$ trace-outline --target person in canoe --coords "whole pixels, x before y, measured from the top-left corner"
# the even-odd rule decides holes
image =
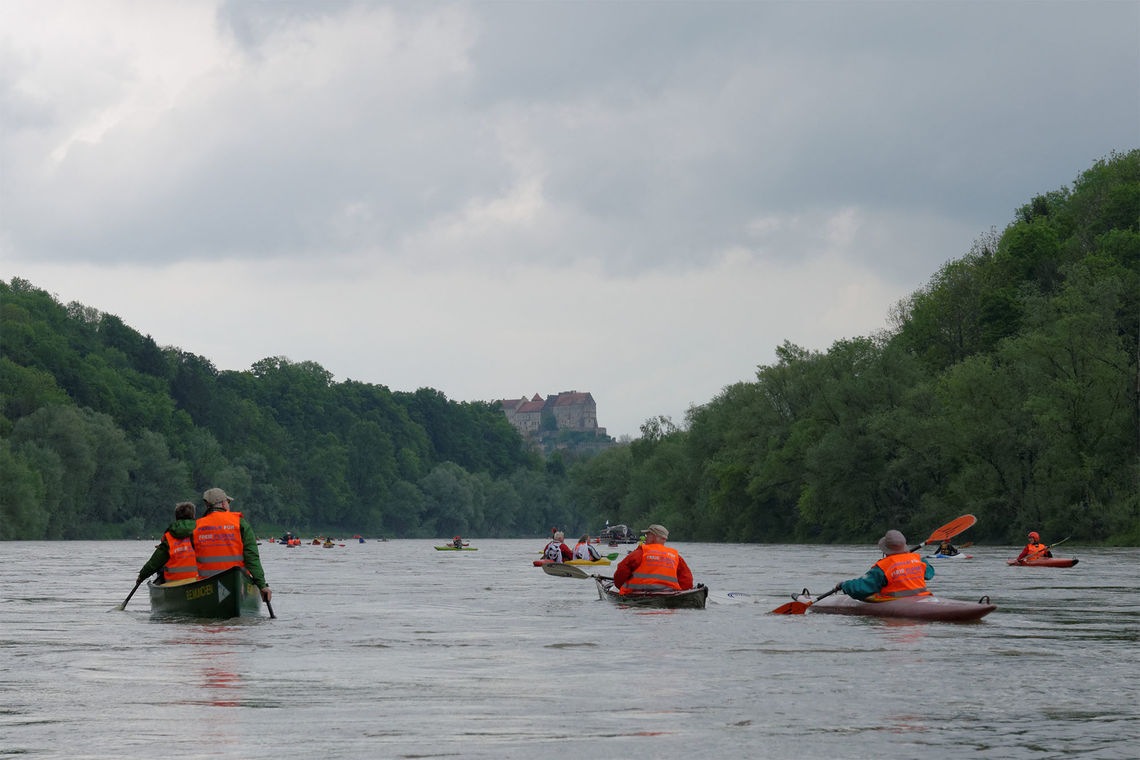
[[[572,552],[574,559],[596,561],[602,557],[594,545],[590,544],[588,535],[582,535]]]
[[[919,554],[909,552],[904,535],[900,531],[891,529],[878,542],[878,546],[884,557],[873,565],[868,572],[859,578],[843,581],[834,588],[857,600],[869,602],[885,602],[905,597],[931,595],[925,582],[935,575],[933,564],[926,562]]]
[[[935,555],[940,555],[948,557],[959,555],[959,550],[952,545],[949,540],[944,540],[940,543]]]
[[[555,562],[564,562],[573,558],[573,554],[569,547],[564,543],[564,533],[560,531],[556,531],[551,540],[546,546],[543,553],[543,558]]]
[[[1035,530],[1028,533],[1028,542],[1017,558],[1017,562],[1021,564],[1027,559],[1051,558],[1053,556],[1047,545],[1041,544],[1039,535]]]
[[[158,573],[157,583],[164,583],[168,581],[198,578],[196,553],[191,539],[195,526],[195,508],[192,502],[182,502],[175,505],[174,520],[167,528],[151,556],[140,571],[136,582],[140,583],[153,574]]]
[[[614,573],[613,582],[621,594],[685,590],[693,588],[693,576],[686,562],[674,548],[665,546],[669,531],[659,524],[654,524],[642,532],[645,536],[645,543],[637,547],[621,560]]]
[[[461,549],[463,545],[462,538],[459,536],[455,536],[452,541],[452,546],[456,549]]]
[[[201,576],[208,577],[234,566],[243,567],[249,572],[264,601],[270,603],[272,593],[267,583],[260,560],[254,530],[240,512],[230,512],[229,507],[232,500],[222,488],[210,488],[203,493],[203,501],[207,512],[199,519],[193,533],[193,539],[198,561],[198,571]]]

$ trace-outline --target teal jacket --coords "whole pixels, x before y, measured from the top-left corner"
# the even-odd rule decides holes
[[[859,578],[845,581],[839,584],[843,593],[857,600],[862,600],[878,591],[888,584],[885,574],[878,566],[874,564],[866,574]],[[926,567],[923,578],[928,581],[933,578],[935,572],[933,566],[923,558],[922,561]]]
[[[196,525],[196,521],[191,519],[173,521],[166,529],[159,543],[150,557],[140,571],[137,579],[140,583],[146,578],[163,569],[170,556],[169,545],[166,537],[167,533],[179,539],[190,537]]]

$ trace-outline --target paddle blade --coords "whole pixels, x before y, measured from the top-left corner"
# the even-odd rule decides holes
[[[924,543],[929,544],[939,542],[953,537],[963,532],[976,523],[976,517],[971,514],[966,514],[946,524],[934,531],[931,535]]]
[[[587,573],[574,566],[561,563],[556,563],[552,562],[543,565],[542,568],[545,573],[556,576],[578,578],[582,579],[591,577]]]
[[[787,615],[796,614],[804,614],[810,606],[810,603],[796,601],[792,601],[782,605],[776,609],[772,610],[770,614],[783,614]]]

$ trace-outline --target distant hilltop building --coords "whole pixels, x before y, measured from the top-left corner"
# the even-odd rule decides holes
[[[590,393],[571,390],[548,396],[544,399],[536,393],[529,401],[526,397],[500,400],[498,404],[511,424],[526,438],[541,441],[545,449],[563,448],[569,433],[586,434],[594,440],[602,439],[608,443],[606,429],[598,426],[596,404]]]

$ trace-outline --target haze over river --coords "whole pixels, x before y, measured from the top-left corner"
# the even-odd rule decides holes
[[[277,617],[214,622],[152,619],[145,586],[118,612],[154,542],[0,542],[0,758],[526,758],[852,758],[1135,758],[1140,750],[1140,603],[1136,591],[1140,550],[1060,546],[1056,554],[1081,559],[1072,569],[1007,567],[1019,547],[970,547],[974,560],[940,560],[931,587],[938,596],[975,601],[987,594],[999,608],[981,622],[963,624],[886,621],[844,616],[766,614],[805,586],[818,593],[863,572],[879,557],[874,546],[729,545],[673,542],[711,593],[707,610],[640,612],[599,600],[592,581],[549,576],[531,565],[545,541],[472,539],[476,552],[434,552],[441,540],[343,541],[343,548],[260,546]]]

